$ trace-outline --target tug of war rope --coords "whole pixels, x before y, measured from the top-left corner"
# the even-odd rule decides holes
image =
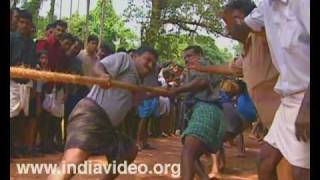
[[[79,75],[62,73],[39,70],[36,70],[28,68],[20,67],[10,67],[10,78],[19,78],[35,80],[51,82],[71,84],[86,85],[98,85],[102,87],[106,86],[106,80],[101,78],[94,77],[82,76]],[[150,87],[144,86],[140,86],[132,84],[126,83],[111,79],[110,82],[110,87],[114,87],[124,89],[131,91],[143,91],[162,94],[167,94],[168,90],[161,88]]]

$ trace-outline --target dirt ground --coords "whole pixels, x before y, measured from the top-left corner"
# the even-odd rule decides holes
[[[224,180],[257,180],[256,167],[257,155],[258,151],[257,147],[258,147],[257,143],[252,140],[248,138],[247,133],[245,134],[246,152],[246,157],[244,158],[235,157],[236,148],[226,148],[226,167],[224,171],[220,176],[219,179]],[[169,137],[167,138],[150,138],[149,143],[156,149],[148,150],[144,150],[138,153],[138,155],[134,163],[138,164],[142,163],[146,163],[150,169],[153,165],[157,163],[180,163],[180,155],[182,146],[179,137]],[[42,157],[32,158],[27,158],[13,159],[10,165],[10,172],[11,180],[20,180],[45,179],[46,175],[45,174],[37,175],[27,174],[29,175],[19,175],[17,171],[16,164],[19,163],[58,163],[62,156],[62,154],[56,154],[54,155],[46,155]],[[172,179],[178,179],[173,177],[169,174],[157,175],[148,175],[136,174],[134,175],[122,175],[117,178],[120,180],[146,180],[153,179],[157,180]],[[101,176],[95,175],[78,175],[73,178],[75,180],[93,180],[101,178]],[[104,156],[94,156],[89,158],[95,163],[101,163],[106,161]]]

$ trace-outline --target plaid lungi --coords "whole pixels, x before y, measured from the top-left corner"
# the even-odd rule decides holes
[[[197,138],[203,142],[206,146],[209,152],[214,153],[220,148],[223,142],[226,124],[225,125],[224,116],[222,110],[218,106],[214,104],[203,102],[197,102],[193,108],[192,116],[188,120],[188,125],[186,129],[182,135],[182,142],[184,142],[184,137],[189,136],[193,136]]]

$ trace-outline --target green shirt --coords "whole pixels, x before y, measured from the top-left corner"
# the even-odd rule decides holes
[[[20,33],[18,32],[13,32],[15,33],[10,33],[10,66],[13,66],[24,65],[28,67],[35,68],[35,67],[37,63],[37,59],[35,47],[35,44],[32,38],[28,38],[22,37]]]

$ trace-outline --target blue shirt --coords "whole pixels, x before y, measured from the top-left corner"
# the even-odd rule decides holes
[[[231,102],[232,101],[230,96],[225,92],[224,91],[220,91],[219,94],[219,101],[221,104]]]
[[[257,115],[256,109],[250,97],[247,93],[242,93],[244,94],[240,94],[237,100],[237,110],[241,115],[246,120],[253,122],[256,121]]]

